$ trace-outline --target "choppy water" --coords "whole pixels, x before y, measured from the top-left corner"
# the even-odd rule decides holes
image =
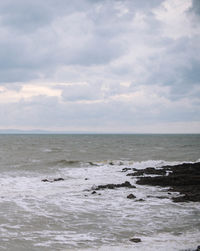
[[[158,195],[167,195],[167,191],[162,188],[137,185],[137,189],[129,189],[123,188],[112,190],[100,190],[101,195],[96,194],[92,195],[88,190],[94,185],[113,183],[121,183],[127,180],[135,185],[135,180],[121,172],[121,168],[128,167],[142,168],[152,166],[157,167],[167,164],[173,164],[183,162],[194,162],[200,159],[200,135],[0,135],[0,250],[14,250],[18,251],[33,250],[145,250],[165,250],[170,251],[178,250],[193,249],[200,244],[200,203],[174,203],[169,199],[159,199],[154,197]],[[50,183],[40,181],[44,178],[53,179],[63,177],[64,181]],[[138,199],[142,198],[144,201],[133,201],[126,198],[129,193],[134,193]],[[142,239],[141,243],[133,244],[128,240],[132,237],[138,237]]]

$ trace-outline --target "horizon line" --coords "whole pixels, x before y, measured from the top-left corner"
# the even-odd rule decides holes
[[[11,134],[29,134],[40,135],[44,134],[58,135],[56,134],[65,135],[75,134],[80,135],[88,135],[86,134],[95,135],[102,135],[106,134],[119,135],[131,135],[129,134],[137,135],[141,135],[139,134],[145,135],[149,134],[154,135],[159,135],[163,134],[172,135],[192,135],[192,134],[196,135],[200,134],[200,132],[186,132],[188,133],[180,132],[138,132],[124,132],[126,131],[118,132],[112,132],[106,131],[108,132],[96,131],[55,131],[38,129],[36,130],[32,129],[32,130],[11,129],[0,129],[0,135]]]

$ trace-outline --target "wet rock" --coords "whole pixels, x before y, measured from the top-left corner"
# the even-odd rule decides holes
[[[92,187],[93,190],[108,189],[113,189],[122,187],[129,188],[137,188],[133,185],[130,185],[132,184],[128,181],[123,182],[125,183],[119,184],[114,184],[100,185],[94,188]]]
[[[49,179],[43,179],[40,181],[45,182],[52,182],[50,183],[54,182],[59,181],[64,181],[64,179],[62,178],[54,178],[53,180]]]
[[[53,181],[64,181],[64,179],[62,178],[54,178]]]
[[[135,199],[137,197],[135,195],[131,194],[130,194],[126,197],[129,199]]]
[[[129,176],[143,176],[144,174],[149,175],[164,175],[166,174],[166,170],[162,169],[156,169],[152,167],[149,167],[147,168],[135,171],[134,173],[130,173],[126,175]]]
[[[130,170],[132,170],[132,168],[126,168],[128,167],[124,168],[123,167],[122,172],[126,172]]]
[[[168,198],[167,196],[155,196],[149,195],[146,197],[151,198],[165,199],[169,199]]]
[[[171,166],[164,166],[163,169],[165,170],[169,170],[168,175],[162,175],[154,177],[139,177],[136,183],[142,185],[160,186],[163,187],[170,187],[169,191],[176,192],[178,192],[182,195],[179,197],[174,197],[171,199],[175,202],[186,202],[191,201],[195,202],[200,201],[200,162],[196,163],[184,163],[179,165]]]
[[[143,199],[140,199],[136,200],[136,202],[142,202],[146,200]]]
[[[136,243],[142,242],[141,241],[141,239],[139,238],[131,238],[130,241]]]
[[[49,180],[47,179],[43,179],[40,181],[45,182],[49,182]]]

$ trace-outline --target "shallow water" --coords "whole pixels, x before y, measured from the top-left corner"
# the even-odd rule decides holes
[[[187,161],[194,162],[200,158],[200,135],[0,135],[0,233],[1,239],[0,250],[148,250],[176,250],[195,249],[199,242],[200,218],[200,204],[192,202],[188,203],[174,203],[169,199],[159,199],[155,196],[175,196],[167,194],[167,190],[162,188],[136,185],[136,189],[121,188],[113,190],[102,190],[92,196],[90,188],[94,185],[113,183],[121,183],[127,180],[134,184],[136,180],[121,172],[121,168],[128,167],[142,168],[151,166],[158,167],[167,164],[173,164]],[[63,177],[65,181],[53,182],[41,182],[42,178],[53,179]],[[135,244],[129,241],[131,237],[140,237],[143,242]],[[138,198],[135,200],[130,200],[126,198],[131,192]],[[136,201],[143,198],[145,201]]]

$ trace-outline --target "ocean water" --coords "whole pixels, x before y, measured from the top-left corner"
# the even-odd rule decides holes
[[[178,163],[200,161],[200,135],[0,135],[0,250],[16,251],[39,250],[43,251],[56,250],[141,250],[149,251],[160,250],[174,251],[193,250],[200,244],[200,202],[174,203],[169,199],[159,199],[155,196],[170,196],[164,188],[137,185],[136,189],[121,188],[112,190],[103,190],[91,195],[91,186],[112,183],[121,183],[129,180],[133,185],[137,181],[121,171],[125,167],[143,168],[148,167],[159,167],[167,164],[172,165]],[[49,182],[41,182],[42,178],[52,180],[56,178],[63,178],[65,181]],[[138,198],[145,201],[130,200],[126,198],[131,192]],[[128,240],[132,237],[141,238],[142,242],[138,243],[133,243]]]

